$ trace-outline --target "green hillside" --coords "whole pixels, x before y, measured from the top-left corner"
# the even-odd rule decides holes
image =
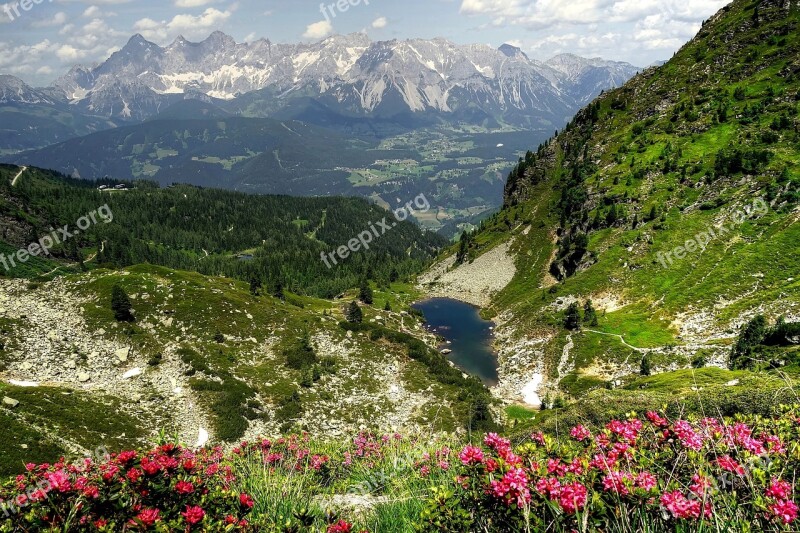
[[[800,319],[800,233],[798,201],[800,197],[800,14],[795,3],[775,1],[752,2],[736,1],[705,23],[697,38],[681,49],[667,65],[644,72],[622,88],[607,93],[578,114],[565,130],[520,161],[507,182],[505,208],[468,241],[470,261],[512,236],[517,268],[515,280],[495,297],[492,314],[506,317],[511,339],[542,338],[546,340],[544,368],[553,394],[578,395],[588,389],[606,387],[638,372],[644,355],[655,370],[662,371],[709,363],[724,365],[739,326],[760,312],[774,322],[779,316]],[[581,315],[588,299],[597,311],[597,321],[586,320],[579,334],[563,328],[567,306],[577,300]]]
[[[434,234],[423,232],[413,223],[403,221],[373,240],[369,249],[328,267],[320,255],[335,250],[388,216],[392,224],[395,218],[388,212],[364,200],[352,198],[297,198],[278,196],[260,196],[181,185],[160,189],[152,183],[140,182],[129,190],[97,190],[102,182],[113,186],[119,182],[108,181],[95,183],[68,179],[51,172],[33,168],[27,170],[13,187],[9,182],[21,169],[0,164],[0,212],[6,217],[2,224],[6,242],[16,247],[26,246],[65,224],[73,229],[78,219],[107,205],[113,220],[107,223],[101,218],[74,238],[54,247],[51,254],[76,268],[81,259],[94,258],[88,263],[109,266],[129,266],[144,262],[212,275],[222,274],[246,281],[257,280],[269,292],[279,285],[293,292],[330,298],[358,285],[365,276],[383,284],[413,275],[425,266],[445,241]],[[40,255],[9,273],[26,278],[33,272],[48,273],[57,265]]]

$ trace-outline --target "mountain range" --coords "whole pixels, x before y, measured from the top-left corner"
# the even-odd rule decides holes
[[[199,43],[179,38],[164,48],[137,35],[100,65],[75,67],[47,88],[33,88],[11,76],[0,77],[0,155],[5,162],[40,166],[83,178],[151,179],[165,185],[178,182],[258,193],[317,195],[345,194],[367,196],[387,206],[424,192],[438,208],[424,223],[451,236],[466,224],[474,223],[502,204],[503,177],[514,159],[564,125],[579,108],[605,90],[621,85],[640,69],[629,64],[562,55],[545,62],[532,60],[516,46],[458,45],[443,39],[371,41],[365,34],[337,35],[313,44],[275,44],[265,40],[241,44],[219,31]]]
[[[36,89],[11,76],[0,77],[0,106],[48,105],[106,119],[134,122],[150,119],[179,100],[192,98],[214,103],[234,114],[250,117],[295,118],[315,102],[343,117],[395,118],[418,115],[416,122],[430,122],[434,116],[449,122],[465,121],[495,127],[506,124],[523,128],[558,127],[602,90],[621,85],[641,69],[629,64],[562,55],[545,63],[529,59],[520,49],[508,44],[496,49],[486,45],[458,45],[443,39],[424,40],[420,39],[371,42],[365,34],[337,35],[313,44],[276,44],[264,39],[249,43],[237,43],[223,32],[215,32],[202,42],[192,43],[181,37],[163,48],[137,34],[99,66],[76,66],[47,88]]]

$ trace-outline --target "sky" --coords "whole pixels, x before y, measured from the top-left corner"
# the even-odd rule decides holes
[[[277,43],[314,42],[334,33],[366,32],[372,40],[442,37],[460,44],[483,43],[497,47],[506,42],[518,46],[533,59],[545,60],[562,52],[628,62],[641,67],[668,58],[699,31],[702,22],[723,7],[728,0],[337,0],[246,0],[12,0],[9,4],[0,0],[0,74],[12,74],[35,86],[45,86],[77,64],[90,65],[104,60],[137,33],[160,45],[167,45],[180,35],[191,41],[200,41],[217,29],[242,42],[266,38]]]

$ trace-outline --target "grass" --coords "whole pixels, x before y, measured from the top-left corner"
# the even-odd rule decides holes
[[[26,462],[51,462],[63,455],[71,456],[76,452],[64,443],[71,443],[90,451],[103,447],[112,451],[143,446],[153,435],[148,432],[147,427],[157,427],[158,422],[153,413],[143,419],[131,415],[119,399],[109,396],[101,396],[49,387],[25,388],[0,383],[0,397],[10,397],[20,402],[15,409],[0,405],[0,446],[4,450],[0,457],[0,476],[21,473]]]

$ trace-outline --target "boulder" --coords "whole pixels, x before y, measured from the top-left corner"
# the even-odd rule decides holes
[[[4,397],[2,401],[3,405],[10,408],[14,408],[18,406],[20,402],[19,401],[9,397]]]
[[[115,354],[116,358],[121,362],[126,362],[130,353],[130,349],[129,347],[127,348],[123,348],[116,351]]]
[[[78,381],[82,383],[86,383],[86,382],[90,381],[91,377],[88,373],[82,373],[77,376]]]

